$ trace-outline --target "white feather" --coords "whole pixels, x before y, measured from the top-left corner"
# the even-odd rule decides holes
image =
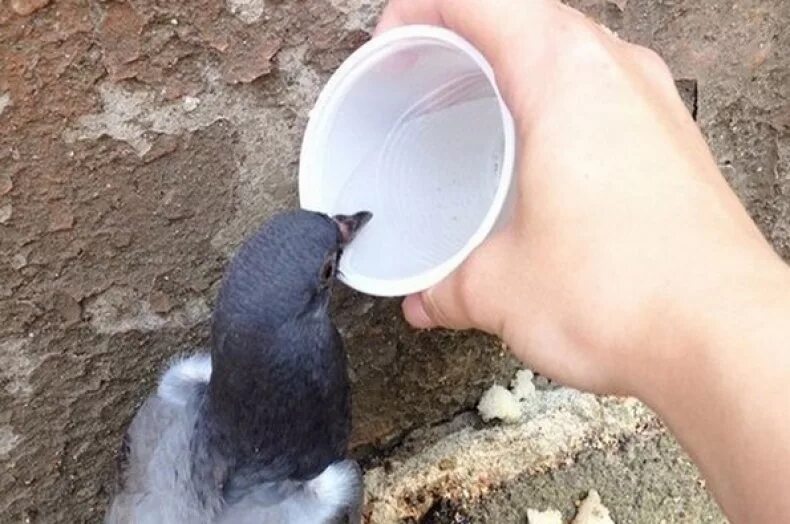
[[[164,400],[179,406],[185,406],[195,386],[202,383],[208,383],[211,375],[211,358],[209,354],[198,354],[176,361],[163,375],[158,386],[157,395]]]
[[[359,488],[359,476],[356,466],[349,460],[332,464],[325,469],[320,475],[307,483],[307,490],[312,492],[314,499],[328,505],[337,508],[345,507],[352,501],[356,492]]]
[[[270,506],[261,506],[255,493],[226,508],[219,520],[220,524],[301,524],[324,524],[332,521],[350,509],[358,505],[362,487],[359,469],[354,462],[348,460],[332,464],[317,477],[306,483],[282,501]]]
[[[362,495],[362,473],[354,461],[346,460],[329,465],[318,477],[306,482],[283,481],[294,486],[285,497],[272,503],[271,497],[264,496],[273,489],[279,491],[278,483],[263,484],[236,503],[225,505],[221,498],[211,500],[209,506],[199,500],[189,481],[191,468],[189,444],[197,413],[186,406],[194,405],[198,387],[208,384],[211,374],[211,359],[207,353],[176,360],[161,377],[156,397],[149,399],[130,427],[133,462],[140,457],[146,457],[141,464],[134,464],[132,479],[127,479],[127,488],[131,490],[115,499],[106,520],[109,524],[320,524],[334,522],[338,517],[359,507]]]

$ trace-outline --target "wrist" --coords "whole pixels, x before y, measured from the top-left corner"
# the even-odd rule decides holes
[[[716,379],[734,379],[734,375],[770,365],[773,360],[790,360],[790,267],[774,255],[769,259],[729,273],[727,278],[722,278],[719,285],[711,285],[699,291],[696,298],[689,297],[681,304],[668,304],[656,312],[658,326],[649,326],[643,345],[645,351],[633,381],[626,386],[630,394],[639,397],[660,413],[677,405],[678,397],[693,399],[697,390],[704,382]]]
[[[705,310],[697,310],[693,329],[679,339],[674,351],[665,350],[665,360],[656,364],[652,374],[647,375],[637,394],[658,413],[707,478],[710,488],[732,521],[783,522],[782,502],[762,487],[767,477],[787,485],[787,437],[790,433],[790,422],[786,415],[787,398],[790,394],[790,293],[790,268],[773,264],[761,268],[750,277],[736,282],[725,292],[711,295]],[[745,508],[759,508],[759,514],[745,512]]]

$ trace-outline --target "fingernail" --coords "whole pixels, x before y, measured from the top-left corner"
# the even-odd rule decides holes
[[[421,294],[415,294],[405,298],[402,304],[404,315],[408,323],[414,327],[420,329],[427,329],[435,327],[435,323],[430,318],[424,306]]]

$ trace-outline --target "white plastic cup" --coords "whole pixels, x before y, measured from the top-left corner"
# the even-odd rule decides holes
[[[506,212],[514,164],[514,123],[496,87],[493,71],[481,53],[460,36],[446,29],[429,26],[407,26],[390,30],[363,45],[340,66],[319,95],[304,136],[300,161],[299,188],[301,207],[330,214],[349,214],[364,210],[373,212],[373,218],[345,250],[340,263],[341,279],[351,287],[368,294],[380,296],[401,296],[425,290],[449,275],[491,232]]]

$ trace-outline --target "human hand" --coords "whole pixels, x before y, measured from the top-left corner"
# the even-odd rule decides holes
[[[657,369],[671,370],[705,328],[699,325],[725,303],[732,307],[744,289],[771,289],[776,281],[788,279],[786,271],[719,172],[706,143],[678,95],[671,74],[662,59],[646,48],[626,43],[571,8],[551,0],[512,1],[500,0],[393,0],[386,9],[376,32],[402,24],[425,23],[449,27],[472,42],[491,62],[500,90],[516,121],[518,203],[509,225],[478,248],[454,274],[432,289],[404,300],[403,309],[408,322],[417,327],[477,328],[500,336],[518,357],[534,369],[558,381],[587,390],[640,395]]]

